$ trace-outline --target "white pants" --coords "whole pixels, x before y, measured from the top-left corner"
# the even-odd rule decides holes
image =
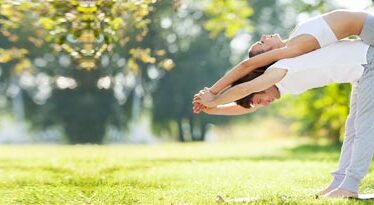
[[[374,15],[369,13],[365,20],[362,30],[359,36],[366,44],[370,45],[374,45]]]
[[[330,185],[330,188],[341,188],[353,192],[357,192],[360,183],[367,173],[374,153],[374,47],[370,46],[367,54],[368,64],[364,65],[365,69],[363,74],[356,85],[352,85],[352,90],[350,104],[350,111],[346,123],[346,132],[339,161],[339,168],[334,172],[332,174],[334,178]]]

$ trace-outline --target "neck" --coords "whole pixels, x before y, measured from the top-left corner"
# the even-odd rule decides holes
[[[285,47],[288,42],[288,40],[281,40],[279,44],[280,47]]]
[[[289,40],[281,40],[278,44],[274,45],[272,49],[275,49],[285,47],[288,41]]]
[[[288,40],[282,40],[281,43],[282,47],[285,47],[288,42]]]

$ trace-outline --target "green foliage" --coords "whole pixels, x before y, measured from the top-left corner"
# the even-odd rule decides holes
[[[131,101],[127,101],[124,105],[120,106],[113,94],[113,90],[107,89],[99,89],[95,84],[89,83],[98,80],[100,74],[97,70],[88,73],[81,70],[74,70],[73,73],[78,81],[79,86],[74,89],[55,89],[47,101],[42,105],[37,104],[31,95],[26,90],[22,90],[23,97],[25,104],[26,117],[34,130],[37,129],[44,129],[58,125],[62,127],[67,141],[72,144],[78,144],[87,143],[102,144],[105,136],[106,128],[108,124],[115,126],[120,129],[125,130],[128,122],[131,118],[122,118],[129,115],[128,107]]]
[[[168,130],[172,131],[174,129],[164,129],[169,126],[176,126],[171,122],[183,123],[185,119],[191,127],[198,127],[201,136],[194,136],[198,139],[205,139],[202,134],[206,132],[206,125],[210,122],[220,123],[225,122],[227,118],[208,116],[203,114],[199,115],[193,114],[191,104],[193,95],[205,86],[211,84],[223,74],[227,68],[231,66],[229,63],[229,49],[227,40],[223,39],[216,41],[209,39],[206,33],[200,35],[192,42],[188,51],[178,53],[174,58],[177,63],[175,68],[166,74],[160,81],[153,95],[154,102],[152,110],[153,116],[153,127],[158,133]],[[168,134],[177,135],[181,135],[181,129],[178,133],[169,132]],[[193,130],[190,135],[196,135]]]
[[[34,40],[38,40],[39,44],[46,43],[57,52],[66,52],[75,60],[78,66],[87,70],[91,70],[97,67],[97,63],[101,58],[104,53],[114,54],[112,49],[117,46],[125,47],[129,41],[134,41],[141,42],[148,33],[148,27],[150,22],[149,15],[152,10],[156,0],[144,0],[140,2],[135,0],[125,1],[106,0],[90,1],[79,1],[75,0],[63,1],[56,1],[28,2],[20,2],[4,1],[1,5],[0,25],[2,25],[2,34],[13,33],[8,29],[17,29],[28,18],[32,18],[34,28],[28,28],[39,30]],[[139,63],[154,63],[156,62],[143,61],[144,59],[131,56],[129,67],[135,71]],[[15,34],[8,34],[8,38],[16,38]],[[148,49],[142,48],[137,51],[144,52]]]
[[[212,0],[204,10],[208,18],[204,25],[206,29],[210,32],[210,36],[213,38],[217,37],[220,33],[224,33],[226,37],[231,38],[235,36],[239,31],[245,31],[249,32],[253,31],[253,27],[250,26],[248,18],[253,14],[253,10],[248,4],[247,0]]]
[[[153,18],[156,25],[163,20],[168,19],[171,21],[171,26],[166,31],[159,27],[151,26],[150,31],[154,31],[155,38],[159,44],[164,43],[164,47],[175,48],[176,52],[170,49],[168,54],[176,63],[174,69],[168,72],[162,74],[162,76],[156,84],[156,88],[152,93],[153,104],[152,105],[152,128],[155,133],[176,137],[181,141],[188,140],[204,140],[210,123],[215,123],[220,124],[226,122],[230,118],[226,117],[209,116],[204,114],[198,115],[193,114],[191,104],[193,95],[205,86],[211,85],[216,80],[231,66],[230,61],[231,50],[230,49],[230,39],[221,34],[214,39],[209,38],[210,31],[202,28],[208,17],[203,15],[201,10],[189,5],[183,16],[176,15],[172,16],[164,13],[160,13]],[[160,40],[169,38],[175,33],[175,40],[167,42]],[[182,32],[180,27],[189,27]],[[158,6],[167,6],[162,4]]]
[[[123,95],[121,105],[114,96],[114,78],[120,73],[137,78],[141,78],[147,64],[155,64],[156,68],[169,70],[173,68],[174,62],[165,55],[165,51],[159,47],[155,50],[149,49],[147,43],[143,42],[148,35],[148,27],[150,23],[150,14],[154,12],[152,5],[157,2],[152,0],[138,1],[70,1],[21,2],[3,1],[0,5],[0,35],[1,91],[3,95],[9,85],[19,87],[20,78],[24,75],[30,76],[35,80],[38,75],[48,75],[48,86],[39,86],[36,80],[36,85],[22,88],[22,95],[26,103],[25,107],[26,117],[34,129],[57,125],[61,125],[71,143],[102,143],[107,124],[116,125],[119,129],[123,129],[131,119],[131,103],[134,86],[127,86],[127,81],[119,85]],[[77,87],[73,90],[60,88],[56,80],[60,77],[69,77],[77,82]],[[107,76],[111,81],[109,90],[98,89],[97,84],[99,77]],[[34,99],[39,92],[47,92],[52,89],[50,97],[42,102]],[[34,63],[39,60],[48,63],[43,66],[39,66]],[[77,71],[77,67],[82,67],[92,72],[85,72]],[[67,58],[68,66],[61,64],[61,58]],[[103,59],[108,59],[103,67]]]
[[[191,98],[200,88],[210,85],[232,66],[230,62],[231,52],[229,45],[232,37],[241,32],[249,32],[254,41],[264,31],[278,32],[285,35],[291,28],[292,24],[284,19],[294,20],[301,13],[321,12],[328,8],[329,2],[323,0],[313,1],[299,1],[253,0],[249,1],[235,0],[175,1],[136,0],[120,1],[109,0],[87,1],[70,0],[66,1],[20,1],[0,0],[0,61],[1,65],[0,84],[0,92],[4,94],[9,85],[19,80],[19,76],[26,73],[35,76],[42,73],[50,76],[52,92],[51,97],[42,105],[37,104],[34,99],[39,87],[23,88],[23,94],[27,100],[26,115],[31,124],[44,126],[60,124],[64,126],[65,131],[75,129],[77,133],[89,133],[89,117],[98,118],[93,124],[98,125],[97,133],[103,133],[107,124],[113,123],[121,127],[126,125],[131,118],[132,97],[136,86],[144,88],[144,103],[149,95],[153,97],[153,111],[154,129],[159,132],[165,131],[169,134],[176,135],[178,124],[189,125],[192,137],[204,132],[206,125],[211,122],[219,123],[226,122],[227,118],[216,118],[204,115],[194,116],[191,111]],[[327,88],[311,91],[296,99],[290,99],[284,108],[278,108],[283,115],[296,121],[291,127],[301,134],[319,137],[326,136],[336,141],[344,131],[344,123],[348,108],[348,96],[349,88],[345,85],[333,85]],[[120,106],[113,97],[115,86],[113,81],[120,72],[127,77],[135,76],[138,84],[130,86],[124,82],[121,88],[125,96]],[[58,76],[71,77],[78,82],[77,90],[58,90],[55,81]],[[96,85],[99,77],[107,76],[111,81],[110,90],[98,90]],[[64,67],[59,61],[62,57],[66,58],[65,52],[74,63]],[[82,67],[93,72],[86,76],[82,73],[74,71],[77,67]],[[89,96],[92,105],[85,107],[80,96]],[[42,59],[48,62],[46,66],[36,66],[35,61]],[[170,19],[172,25],[160,26]],[[102,142],[96,135],[92,142]],[[94,110],[101,110],[97,115],[93,115]],[[152,72],[160,75],[151,77]],[[192,127],[201,130],[196,133]],[[80,110],[90,114],[78,113]]]
[[[323,137],[329,138],[332,142],[338,143],[344,132],[345,121],[348,114],[349,108],[350,85],[346,84],[333,84],[324,88],[314,89],[296,97],[290,97],[286,106],[280,109],[281,115],[287,118],[291,118],[294,122],[290,128],[303,135],[307,135],[318,138]]]

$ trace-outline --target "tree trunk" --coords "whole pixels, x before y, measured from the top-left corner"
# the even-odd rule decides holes
[[[200,130],[200,139],[198,140],[203,141],[205,141],[205,139],[208,125],[207,127],[207,123],[201,123]]]
[[[195,138],[197,138],[195,134],[194,133],[194,125],[193,121],[194,123],[193,118],[191,115],[189,118],[190,133],[190,134],[192,141],[196,141],[197,139]]]
[[[182,119],[178,119],[177,121],[178,127],[178,133],[179,131],[178,135],[179,133],[178,139],[180,142],[184,142],[185,141],[184,136],[182,123]]]

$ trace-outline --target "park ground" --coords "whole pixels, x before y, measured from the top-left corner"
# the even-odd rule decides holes
[[[151,145],[114,145],[98,146],[92,145],[66,146],[48,145],[20,146],[6,145],[0,146],[0,204],[145,204],[237,204],[241,202],[255,204],[369,204],[374,202],[343,199],[334,200],[328,199],[314,199],[313,194],[326,185],[331,179],[329,173],[336,168],[339,155],[339,146],[313,144],[301,138],[257,139],[244,142],[226,142],[192,143],[180,144],[174,143]],[[360,188],[360,192],[374,193],[374,177],[372,169]]]

